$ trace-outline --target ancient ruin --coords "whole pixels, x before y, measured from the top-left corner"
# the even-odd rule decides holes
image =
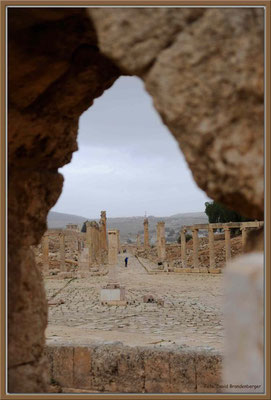
[[[69,392],[73,389],[91,392],[132,392],[141,393],[218,392],[217,384],[224,382],[253,382],[258,387],[249,391],[259,393],[264,392],[262,368],[264,358],[263,325],[264,321],[263,294],[263,228],[247,233],[254,225],[242,225],[242,239],[229,237],[232,225],[191,228],[193,239],[189,242],[165,246],[166,252],[161,271],[157,271],[157,248],[152,249],[149,243],[147,218],[144,224],[144,251],[149,253],[147,261],[138,254],[132,258],[130,269],[124,269],[117,231],[108,231],[108,263],[104,273],[117,263],[117,271],[126,286],[128,307],[116,307],[114,319],[105,305],[100,311],[100,285],[103,277],[93,275],[103,266],[105,248],[104,229],[90,222],[85,238],[73,227],[48,233],[46,223],[48,211],[54,206],[62,191],[63,177],[57,170],[70,161],[77,148],[78,118],[121,75],[135,75],[141,79],[164,123],[178,142],[196,183],[211,198],[252,219],[262,221],[264,217],[264,17],[264,8],[111,8],[20,8],[16,6],[8,9],[8,173],[8,386],[10,393],[46,393],[50,390]],[[163,306],[138,302],[137,297],[149,293],[148,284],[151,279],[168,300]],[[210,274],[224,268],[227,285],[225,320],[225,350],[221,308],[221,274]],[[87,336],[94,338],[97,325],[105,341],[120,341],[125,344],[82,345]],[[138,344],[132,348],[126,341],[123,331],[131,334]],[[236,258],[233,253],[240,240],[245,252]],[[78,277],[81,268],[93,278],[97,287],[92,286],[91,279]],[[213,228],[224,230],[224,240],[216,240]],[[56,340],[63,334],[63,325],[70,329],[62,344]],[[202,228],[209,232],[206,242],[198,233]],[[78,278],[70,282],[63,277],[64,272]],[[204,351],[195,348],[200,339],[205,347]],[[195,272],[179,276],[177,269]],[[66,345],[70,334],[77,343]],[[164,244],[160,242],[160,256],[164,257]],[[247,333],[244,346],[239,346],[244,337],[243,332]],[[100,317],[101,311],[108,317],[104,322]],[[135,281],[135,289],[131,284],[131,273]],[[220,267],[227,260],[230,266]],[[131,317],[131,308],[137,317]],[[222,255],[216,251],[220,245]],[[140,331],[139,339],[134,328]]]

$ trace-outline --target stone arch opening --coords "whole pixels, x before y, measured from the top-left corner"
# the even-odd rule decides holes
[[[142,78],[163,120],[180,144],[197,183],[210,197],[220,201],[253,218],[263,219],[263,199],[263,9],[209,9],[180,9],[175,18],[176,10],[166,9],[145,10],[83,9],[45,9],[19,8],[8,9],[9,99],[9,181],[8,232],[9,248],[8,293],[8,336],[9,392],[46,392],[46,371],[43,353],[45,328],[47,320],[47,309],[42,281],[29,246],[39,242],[46,228],[46,215],[61,193],[62,179],[57,170],[70,160],[76,145],[78,118],[87,107],[122,74],[136,75]],[[217,51],[223,42],[223,51],[219,59]],[[132,11],[137,14],[137,24],[131,16]],[[215,21],[211,32],[208,27],[210,21]],[[164,27],[160,35],[155,27]],[[138,26],[147,26],[140,34]],[[238,52],[245,41],[244,52]],[[205,45],[198,39],[204,36]]]

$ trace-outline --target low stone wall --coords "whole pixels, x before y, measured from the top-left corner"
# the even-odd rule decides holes
[[[222,356],[217,352],[210,350],[197,350],[178,347],[173,349],[164,348],[134,347],[124,346],[120,343],[81,346],[63,345],[47,345],[46,352],[50,366],[50,372],[51,384],[57,385],[62,392],[77,391],[103,392],[136,393],[198,393],[219,392],[222,363]]]

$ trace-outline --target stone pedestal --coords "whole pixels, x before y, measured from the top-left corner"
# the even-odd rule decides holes
[[[120,284],[113,283],[109,284],[101,288],[101,303],[107,305],[124,305],[127,303],[125,299],[125,287],[118,285]]]

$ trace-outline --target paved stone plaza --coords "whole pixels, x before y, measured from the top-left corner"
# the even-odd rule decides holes
[[[149,275],[134,256],[128,254],[129,259],[128,268],[124,268],[124,259],[128,253],[118,254],[118,261],[116,272],[118,283],[126,287],[126,298],[129,303],[125,306],[108,306],[100,304],[100,297],[101,287],[108,283],[108,275],[73,280],[45,278],[45,284],[47,297],[54,305],[49,306],[49,322],[46,332],[47,344],[58,343],[87,344],[95,342],[104,343],[119,341],[126,345],[134,346],[143,345],[172,347],[176,345],[195,347],[213,348],[217,350],[223,350],[224,334],[222,320],[223,288],[223,274],[214,275],[208,274],[165,274]],[[152,295],[155,301],[151,303],[143,303],[143,297],[147,295]]]

